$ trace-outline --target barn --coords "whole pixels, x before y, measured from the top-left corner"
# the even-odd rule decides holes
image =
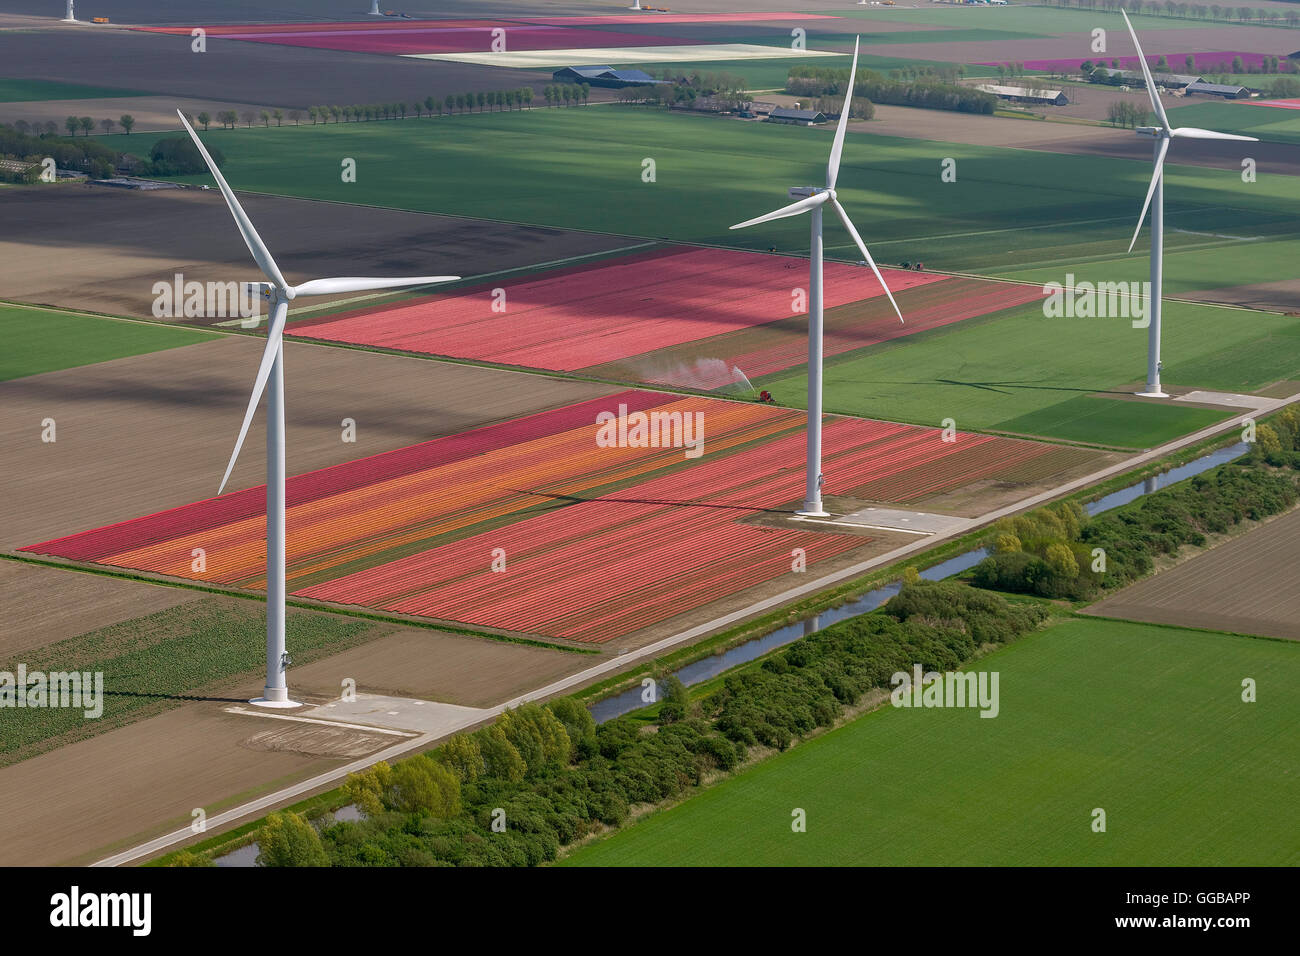
[[[1039,105],[1050,105],[1063,106],[1068,104],[1068,99],[1062,91],[1015,86],[992,84],[978,84],[975,88],[995,95],[1002,99],[1014,102],[1029,103]]]
[[[768,116],[768,122],[810,126],[826,122],[827,118],[826,114],[820,111],[795,109],[779,107],[771,110]]]
[[[1192,95],[1196,94],[1210,96],[1215,96],[1227,99],[1233,99],[1248,98],[1250,94],[1248,89],[1241,86],[1211,83],[1199,81],[1186,86],[1186,95]]]
[[[622,88],[632,86],[661,84],[667,81],[656,80],[640,69],[615,69],[609,66],[568,66],[552,73],[554,81],[565,82],[585,83],[592,86],[610,88]]]
[[[1156,85],[1168,89],[1184,89],[1193,84],[1205,82],[1199,75],[1179,74],[1157,72],[1152,75]],[[1145,80],[1143,75],[1140,71],[1132,70],[1122,70],[1120,71],[1112,71],[1112,75],[1118,72],[1125,84],[1140,87],[1145,87]]]

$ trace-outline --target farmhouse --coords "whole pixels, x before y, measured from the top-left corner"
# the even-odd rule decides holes
[[[779,123],[810,126],[826,122],[828,117],[822,111],[793,109],[781,107],[777,107],[770,111],[767,121]]]
[[[1221,97],[1227,99],[1247,98],[1250,94],[1248,89],[1241,86],[1210,83],[1202,81],[1198,81],[1186,86],[1186,95],[1196,94]]]
[[[612,88],[621,88],[640,85],[654,85],[667,82],[655,79],[643,71],[636,69],[615,69],[609,66],[570,66],[556,71],[552,74],[555,81],[562,82],[580,82],[599,87]]]
[[[992,84],[978,84],[975,88],[1010,101],[1046,105],[1064,106],[1068,104],[1068,99],[1062,91],[1015,86]]]

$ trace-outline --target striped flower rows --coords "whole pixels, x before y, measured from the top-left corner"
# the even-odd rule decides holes
[[[799,497],[804,473],[798,466],[804,436],[794,434],[602,497],[532,518],[300,592],[307,597],[597,643],[631,632],[791,572],[793,548],[804,548],[810,565],[862,544],[862,538],[805,531],[767,529],[740,521]],[[505,552],[506,572],[492,571],[494,548]]]
[[[300,591],[306,597],[597,643],[646,627],[791,572],[791,549],[804,548],[810,565],[842,553],[864,542],[862,538],[759,527],[741,520],[801,499],[803,488],[803,435],[793,434],[601,498],[528,519]],[[1053,449],[1030,442],[959,433],[955,442],[944,442],[940,430],[837,418],[824,429],[825,465],[830,493],[867,497],[893,487],[901,501],[952,489],[996,471],[1000,460],[1016,464]],[[492,570],[493,555],[505,553],[506,572]]]
[[[292,478],[287,491],[289,590],[304,597],[596,643],[664,622],[713,602],[790,575],[793,549],[803,549],[809,566],[842,555],[865,542],[860,536],[761,525],[753,519],[788,508],[803,497],[803,413],[757,405],[629,391]],[[904,503],[955,489],[974,481],[1061,464],[1076,451],[1024,441],[963,434],[946,443],[937,429],[851,419],[830,419],[823,430],[828,494]],[[82,560],[244,587],[265,586],[264,489],[256,488],[24,549]],[[679,448],[601,447],[596,440],[596,414],[623,406],[637,410],[704,412],[704,458],[690,462]],[[195,548],[206,554],[206,570],[191,570]],[[493,559],[504,556],[505,571],[493,571]]]
[[[703,398],[676,399],[644,392],[629,392],[524,419],[527,428],[495,427],[415,446],[419,455],[407,449],[290,479],[287,492],[287,567],[291,588],[424,549],[441,538],[461,536],[486,523],[498,523],[525,509],[558,502],[686,464],[681,448],[601,448],[596,443],[596,414],[626,404],[630,411],[652,408],[660,412],[703,412],[706,421],[705,448],[710,454],[796,428],[801,418],[797,413]],[[257,488],[65,539],[32,546],[28,550],[230,585],[265,587],[264,488]],[[206,567],[202,573],[192,570],[195,549],[203,549]]]
[[[788,318],[792,314],[793,290],[807,286],[807,264],[798,259],[761,254],[708,249],[689,249],[617,258],[591,266],[559,270],[505,284],[505,312],[494,311],[492,287],[485,286],[383,308],[293,323],[290,333],[303,337],[569,372]],[[870,270],[828,261],[825,267],[827,308],[884,295]],[[945,280],[945,276],[886,269],[887,280],[894,292]],[[572,281],[580,271],[582,282]]]

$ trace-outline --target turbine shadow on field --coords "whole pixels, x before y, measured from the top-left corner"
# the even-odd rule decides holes
[[[106,690],[102,693],[107,697],[119,697],[176,701],[185,702],[206,702],[242,704],[248,702],[246,697],[233,698],[184,694],[172,694],[123,690]]]
[[[936,385],[947,385],[995,392],[1002,394],[1013,394],[1017,391],[1032,390],[1125,396],[1131,393],[1121,389],[1110,389],[1093,386],[1073,386],[1040,384],[1029,382],[1003,381],[982,381],[941,378],[923,380],[889,381],[851,378],[841,379],[837,377],[834,381],[836,385],[849,383],[863,385],[919,386]]]
[[[789,509],[700,501],[688,501],[600,496],[589,497],[577,495],[552,493],[514,488],[506,488],[509,492],[536,497],[551,499],[554,503],[553,507],[560,508],[582,503],[599,502],[656,505],[669,507],[732,510],[756,514],[760,513],[775,514],[789,513]]]
[[[237,408],[246,391],[243,381],[235,382],[199,373],[189,382],[172,384],[144,382],[127,378],[103,379],[82,382],[74,381],[67,375],[59,379],[58,400],[62,402],[122,402],[167,408],[178,405],[210,408],[225,406]],[[49,399],[49,386],[41,380],[40,374],[10,380],[2,384],[7,398],[22,397]],[[57,375],[67,370],[56,370],[45,374]]]

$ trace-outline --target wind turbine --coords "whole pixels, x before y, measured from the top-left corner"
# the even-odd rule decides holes
[[[1161,311],[1163,243],[1163,166],[1172,138],[1245,141],[1259,141],[1254,137],[1230,134],[1192,127],[1171,128],[1155,87],[1152,75],[1135,32],[1125,11],[1120,9],[1138,55],[1149,98],[1160,125],[1156,127],[1138,127],[1136,134],[1154,137],[1153,176],[1128,251],[1132,251],[1150,206],[1152,213],[1150,268],[1150,320],[1148,328],[1148,364],[1145,390],[1136,394],[1146,398],[1168,398],[1160,383]]]
[[[75,17],[74,8],[74,0],[67,0],[66,9],[66,15],[62,22],[77,22]]]
[[[377,16],[381,16],[383,15],[379,8],[379,4],[378,0],[372,0],[371,8],[368,12],[368,15]]]
[[[239,435],[217,494],[224,491],[261,398],[269,383],[267,406],[267,675],[263,696],[251,702],[268,707],[293,707],[298,705],[289,699],[285,676],[289,658],[285,651],[285,430],[283,360],[283,331],[286,323],[289,302],[297,296],[355,292],[455,281],[459,276],[431,276],[408,278],[374,278],[354,277],[315,279],[293,287],[286,282],[270,253],[186,117],[178,110],[178,115],[214,177],[249,251],[269,282],[272,310],[268,326],[267,341]]]
[[[811,226],[810,274],[808,305],[809,325],[807,460],[807,475],[804,508],[796,514],[805,517],[828,517],[822,505],[821,440],[822,405],[823,271],[822,205],[830,203],[883,288],[901,323],[901,313],[870,253],[837,197],[835,190],[843,148],[858,59],[858,40],[855,40],[855,52],[844,102],[829,158],[825,187],[790,187],[789,195],[800,198],[796,202],[762,216],[731,226],[733,230],[810,212]]]

